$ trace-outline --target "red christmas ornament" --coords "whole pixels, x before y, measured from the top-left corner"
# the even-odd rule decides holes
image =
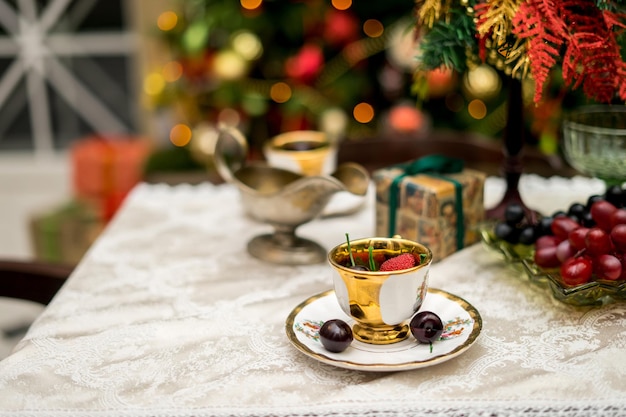
[[[389,113],[389,124],[392,129],[399,132],[411,133],[411,132],[415,133],[423,129],[426,123],[425,116],[415,106],[403,105],[397,105],[392,108]]]
[[[286,60],[285,68],[286,74],[291,78],[300,82],[308,84],[313,82],[323,67],[324,62],[324,58],[322,50],[318,45],[312,44],[305,44],[296,55]]]
[[[330,44],[334,46],[339,46],[348,44],[358,39],[359,35],[359,23],[357,18],[350,11],[341,11],[332,9],[326,13],[324,30],[323,35],[324,39]]]

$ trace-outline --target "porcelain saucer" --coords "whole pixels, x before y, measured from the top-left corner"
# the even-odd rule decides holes
[[[434,365],[447,361],[466,351],[476,340],[482,330],[482,320],[478,311],[464,299],[440,289],[429,288],[428,292],[420,311],[432,311],[439,315],[444,324],[444,331],[440,339],[432,344],[432,353],[430,344],[421,344],[411,336],[403,341],[388,345],[375,345],[363,343],[355,340],[346,350],[340,353],[329,352],[323,347],[319,339],[319,329],[327,319],[341,319],[351,325],[355,322],[343,312],[337,301],[333,289],[308,298],[293,309],[286,321],[286,333],[292,344],[300,351],[306,355],[321,362],[343,368],[370,371],[395,371],[416,369]]]

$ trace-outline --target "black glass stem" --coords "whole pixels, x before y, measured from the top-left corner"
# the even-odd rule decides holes
[[[486,211],[486,218],[491,219],[502,220],[507,206],[514,203],[521,205],[529,218],[533,219],[536,217],[536,213],[525,205],[519,192],[519,183],[523,170],[523,156],[525,123],[524,122],[524,109],[522,93],[522,84],[520,80],[511,77],[509,83],[509,92],[507,104],[507,120],[503,135],[503,158],[501,170],[501,174],[505,180],[506,188],[505,192],[500,202],[494,207]]]

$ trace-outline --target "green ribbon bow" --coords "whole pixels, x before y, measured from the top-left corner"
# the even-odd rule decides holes
[[[425,174],[451,182],[455,188],[455,208],[457,215],[457,249],[463,248],[464,244],[464,235],[465,229],[464,224],[463,205],[462,184],[454,179],[446,177],[440,174],[458,173],[462,171],[464,166],[463,161],[459,159],[451,158],[441,155],[433,154],[407,163],[394,166],[403,170],[401,174],[395,177],[392,182],[389,189],[389,226],[388,230],[389,236],[393,236],[395,232],[396,214],[398,202],[399,186],[404,177],[419,174]]]

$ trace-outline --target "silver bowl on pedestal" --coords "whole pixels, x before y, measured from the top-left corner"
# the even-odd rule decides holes
[[[367,192],[370,179],[368,172],[361,166],[355,163],[340,164],[332,174],[306,176],[285,169],[273,167],[263,162],[245,163],[245,156],[247,152],[247,140],[238,130],[231,128],[221,128],[215,146],[214,158],[217,171],[224,180],[237,186],[240,193],[243,207],[247,215],[260,222],[270,224],[274,232],[253,237],[248,243],[247,247],[250,254],[262,260],[274,263],[291,265],[320,263],[326,260],[326,250],[316,242],[298,236],[295,231],[299,226],[312,220],[320,215],[334,194],[343,191],[363,197]],[[228,160],[225,154],[227,143],[231,146],[235,142],[237,157]]]

